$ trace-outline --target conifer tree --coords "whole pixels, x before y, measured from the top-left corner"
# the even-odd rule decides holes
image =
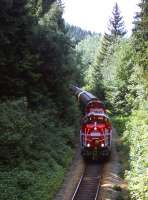
[[[45,99],[49,95],[54,101],[59,103],[64,107],[66,97],[65,92],[69,93],[68,89],[68,85],[75,75],[78,77],[78,72],[76,72],[76,63],[71,41],[67,36],[64,21],[62,17],[63,9],[62,4],[60,0],[48,0],[44,1],[40,0],[21,0],[9,1],[2,0],[0,3],[0,24],[1,28],[0,33],[0,99],[6,98],[27,97],[28,106],[35,107],[39,104],[42,104],[41,96]],[[13,2],[10,5],[9,2]]]
[[[104,66],[104,61],[108,59],[113,53],[114,51],[114,47],[116,44],[119,38],[123,37],[126,33],[124,25],[123,18],[120,13],[120,12],[117,2],[113,8],[112,15],[112,16],[109,20],[108,32],[104,34],[102,41],[101,47],[98,51],[95,62],[93,64],[93,71],[92,76],[94,88],[95,88],[98,90],[102,91],[103,87],[104,89],[103,82],[103,76],[101,75],[102,69]],[[105,93],[101,93],[103,94],[103,98],[105,97]],[[96,92],[99,93],[101,92]],[[101,88],[102,86],[102,90]]]
[[[91,84],[92,91],[100,100],[105,101],[105,89],[103,83],[103,76],[101,70],[101,61],[99,60],[102,60],[98,57],[96,57],[96,59],[92,65],[92,72],[91,77],[92,81]]]
[[[110,35],[114,38],[112,39],[115,39],[120,36],[121,37],[123,37],[126,33],[125,27],[124,24],[123,17],[121,15],[118,4],[116,3],[113,8],[112,15],[113,16],[109,19],[108,30],[110,31]]]
[[[100,55],[101,60],[103,61],[108,54],[111,55],[113,52],[113,48],[110,47],[115,44],[119,37],[123,37],[126,33],[126,31],[124,25],[123,17],[121,16],[119,8],[117,3],[116,3],[113,8],[112,15],[113,16],[109,19],[108,30],[104,35],[102,41],[102,43],[100,51],[98,52]]]
[[[105,32],[102,40],[100,51],[99,49],[97,57],[98,62],[104,63],[103,62],[104,60],[107,56],[110,51],[110,48],[113,42],[112,39],[111,35],[110,35],[106,33]]]
[[[137,38],[140,37],[146,41],[147,39],[148,41],[148,28],[147,30],[148,24],[148,2],[145,0],[141,0],[141,3],[138,4],[140,8],[140,12],[137,12],[135,17],[135,21],[133,22],[135,26],[133,30],[134,37],[135,35]]]
[[[37,21],[33,21],[33,17],[29,13],[29,8],[25,5],[29,2],[25,0],[19,1],[18,0],[12,1],[6,1],[2,0],[0,3],[0,24],[1,28],[0,33],[0,92],[1,96],[19,96],[24,95],[24,88],[28,85],[30,77],[33,72],[33,68],[30,66],[35,64],[36,56],[33,52],[32,45],[33,27]],[[29,69],[31,71],[28,73]],[[28,76],[28,81],[27,79]]]

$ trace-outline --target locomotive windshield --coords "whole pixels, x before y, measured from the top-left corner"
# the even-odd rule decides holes
[[[87,124],[92,123],[90,124],[97,122],[95,123],[100,124],[105,123],[110,121],[105,117],[103,116],[99,116],[91,115],[93,116],[88,116],[84,118],[83,122],[84,124],[89,123]]]

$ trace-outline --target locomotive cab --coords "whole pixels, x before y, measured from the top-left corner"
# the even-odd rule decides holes
[[[102,113],[106,113],[106,110],[103,103],[101,101],[97,100],[93,100],[89,102],[86,107],[85,112],[87,114],[88,114],[92,112]]]

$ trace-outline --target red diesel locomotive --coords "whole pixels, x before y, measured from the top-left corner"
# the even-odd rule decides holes
[[[78,99],[78,100],[82,105],[83,111],[83,115],[81,119],[80,136],[81,154],[86,158],[90,158],[94,159],[102,157],[107,158],[110,156],[111,151],[112,131],[112,127],[111,122],[108,116],[107,115],[106,110],[104,104],[95,97],[95,96],[88,92],[84,91],[79,88],[75,86],[71,86],[71,89],[74,94]]]

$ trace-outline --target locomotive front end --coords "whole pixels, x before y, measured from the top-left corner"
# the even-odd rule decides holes
[[[90,158],[99,157],[109,157],[111,150],[111,145],[112,131],[112,127],[109,119],[105,114],[89,113],[88,115],[84,117],[81,128],[80,133],[81,151],[83,156],[86,157],[92,157]]]

